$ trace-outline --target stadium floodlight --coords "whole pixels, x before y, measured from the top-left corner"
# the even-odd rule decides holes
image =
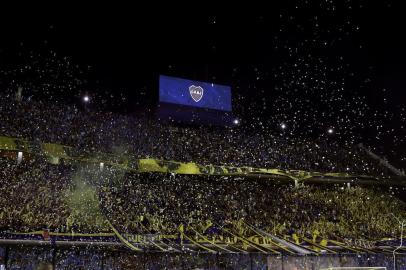
[[[86,95],[83,97],[83,101],[86,102],[86,103],[90,101],[90,97],[87,95]]]
[[[235,125],[239,125],[240,122],[239,119],[238,120],[237,118],[233,120],[233,122]]]
[[[286,129],[287,127],[285,123],[283,123],[279,126],[283,129]]]
[[[18,152],[17,157],[17,164],[20,164],[22,162],[23,156],[23,152]]]
[[[331,128],[330,128],[326,131],[330,134],[333,134],[334,132],[335,131]]]

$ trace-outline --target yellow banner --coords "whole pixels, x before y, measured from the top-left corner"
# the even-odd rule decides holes
[[[287,170],[247,167],[237,167],[206,165],[201,165],[192,162],[186,163],[171,161],[165,161],[151,158],[143,159],[137,159],[131,156],[119,156],[103,153],[87,153],[75,148],[58,144],[31,142],[22,139],[0,136],[0,150],[15,151],[22,151],[34,155],[39,154],[47,157],[48,161],[53,164],[58,164],[61,159],[83,162],[94,163],[97,167],[102,163],[106,166],[116,167],[123,169],[135,171],[140,173],[145,172],[170,173],[179,174],[196,174],[234,176],[258,175],[271,176],[293,180],[298,182],[317,177],[325,177],[341,179],[344,178],[378,180],[374,177],[365,175],[352,175],[345,173],[328,173],[310,172],[298,170]]]

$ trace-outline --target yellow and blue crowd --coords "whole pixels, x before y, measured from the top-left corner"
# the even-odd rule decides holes
[[[187,234],[199,233],[205,235],[221,234],[224,229],[232,230],[245,237],[249,237],[248,225],[283,238],[287,236],[299,243],[302,236],[311,239],[333,239],[349,244],[360,242],[373,246],[375,241],[386,238],[399,238],[400,232],[399,220],[406,219],[406,206],[402,198],[405,191],[397,187],[376,187],[332,185],[282,185],[266,179],[251,179],[234,177],[179,175],[146,173],[140,174],[109,168],[102,172],[87,168],[84,164],[71,164],[63,162],[57,165],[50,164],[40,157],[25,158],[19,165],[14,159],[0,158],[0,232],[27,232],[47,229],[53,232],[80,233],[110,232],[109,222],[122,233],[177,234],[181,231]],[[154,157],[165,160],[190,161],[206,164],[259,167],[327,172],[343,172],[381,176],[391,174],[378,162],[372,159],[352,142],[342,143],[327,139],[316,139],[292,138],[271,133],[265,129],[256,131],[210,127],[187,127],[161,123],[144,115],[125,116],[107,112],[83,111],[72,105],[61,105],[29,100],[16,101],[3,95],[0,99],[0,136],[7,136],[36,141],[62,144],[92,152],[106,152],[131,154],[138,158]]]

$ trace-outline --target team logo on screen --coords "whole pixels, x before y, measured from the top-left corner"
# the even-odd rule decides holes
[[[190,87],[189,85],[189,91],[190,95],[195,102],[199,102],[202,98],[203,97],[204,89],[200,86],[191,85]]]

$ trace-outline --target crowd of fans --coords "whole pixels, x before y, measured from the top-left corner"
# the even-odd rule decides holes
[[[251,236],[254,229],[300,242],[303,237],[317,241],[321,239],[334,239],[351,245],[359,241],[370,243],[383,238],[398,238],[400,234],[399,220],[406,219],[406,204],[399,196],[399,187],[387,188],[334,185],[298,185],[279,184],[268,179],[215,176],[181,175],[152,173],[136,173],[108,167],[101,170],[83,163],[62,161],[58,164],[49,164],[43,157],[32,155],[19,163],[7,156],[0,156],[0,232],[26,232],[47,229],[54,232],[75,233],[111,232],[110,223],[121,233],[178,235],[182,239],[182,234],[221,235],[230,231],[243,237]],[[327,172],[343,172],[380,176],[389,174],[378,162],[373,160],[360,148],[331,141],[310,141],[299,138],[290,138],[262,131],[255,132],[239,128],[199,127],[172,125],[145,117],[82,110],[75,107],[27,100],[18,101],[3,95],[0,99],[0,135],[37,141],[68,145],[89,153],[104,152],[133,155],[138,158],[152,157],[165,160],[188,161],[204,164],[262,167]],[[67,269],[78,262],[75,257],[86,251],[79,251],[74,254],[67,252],[58,257],[59,269]],[[94,264],[94,269],[100,269],[100,255],[95,256],[89,264]],[[187,260],[183,258],[173,259],[173,264],[184,264]],[[163,264],[172,263],[168,258]],[[113,265],[118,260],[110,260]],[[120,263],[131,260],[122,259]],[[218,264],[217,258],[213,263]]]
[[[333,140],[320,139],[312,141],[301,138],[289,138],[276,133],[274,134],[267,129],[254,132],[242,127],[228,128],[201,126],[190,127],[169,124],[158,121],[151,116],[121,115],[116,113],[89,111],[80,109],[73,105],[52,104],[39,101],[25,100],[17,101],[11,96],[0,96],[0,135],[27,139],[37,141],[62,144],[75,147],[82,151],[93,152],[109,152],[130,154],[140,158],[152,157],[160,159],[221,165],[262,167],[327,172],[346,172],[354,174],[387,175],[388,171],[376,161],[372,159],[361,149],[354,145],[341,144]]]
[[[27,161],[18,165],[14,162],[6,160],[0,160],[0,228],[21,231],[25,231],[44,228],[57,229],[57,224],[64,224],[68,216],[64,190],[68,189],[71,184],[71,173],[61,167],[56,167],[43,162]]]
[[[47,229],[60,232],[96,232],[109,231],[108,220],[122,232],[137,234],[179,234],[180,225],[186,233],[222,234],[224,227],[248,238],[252,233],[250,226],[272,234],[281,236],[294,234],[310,238],[319,237],[330,239],[338,239],[345,242],[359,240],[375,241],[385,237],[398,237],[400,228],[397,219],[401,220],[406,218],[406,204],[396,196],[396,190],[382,190],[362,187],[332,186],[296,186],[276,184],[267,179],[245,179],[233,177],[195,176],[191,175],[139,174],[108,168],[102,171],[78,164],[66,164],[52,165],[40,160],[28,160],[17,165],[14,160],[0,160],[0,193],[0,227],[2,231],[29,231]]]
[[[138,231],[143,232],[142,227],[148,227],[151,232],[176,233],[181,223],[186,229],[195,230],[201,233],[221,232],[223,228],[230,228],[241,235],[250,236],[253,232],[248,228],[252,226],[275,235],[303,235],[311,238],[315,235],[330,239],[338,239],[346,242],[357,239],[374,240],[386,237],[397,237],[400,229],[397,219],[406,218],[406,204],[396,197],[393,192],[359,187],[329,186],[305,186],[297,187],[286,185],[277,185],[268,180],[244,180],[240,178],[188,176],[171,176],[128,174],[104,187],[101,193],[101,206],[106,209],[113,220],[119,220],[118,225],[124,231]]]

